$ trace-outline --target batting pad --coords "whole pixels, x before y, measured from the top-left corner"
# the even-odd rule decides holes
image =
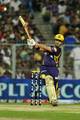
[[[53,103],[56,99],[57,101],[56,91],[54,85],[53,77],[49,75],[48,74],[45,78],[45,80],[47,92],[49,98],[50,104],[53,100]]]

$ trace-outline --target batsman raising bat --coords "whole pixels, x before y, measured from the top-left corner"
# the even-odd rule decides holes
[[[29,32],[28,26],[28,22],[25,22],[22,16],[19,16],[19,19],[27,35],[27,39],[28,37],[27,42],[30,48],[32,48],[32,47],[35,43],[34,39],[33,41]]]
[[[41,78],[45,80],[46,88],[49,99],[49,101],[53,106],[57,106],[58,102],[57,103],[58,95],[57,97],[58,89],[58,79],[59,69],[58,71],[60,57],[61,55],[61,46],[64,42],[64,36],[62,34],[58,34],[54,36],[54,45],[52,46],[48,46],[44,44],[42,44],[35,42],[35,40],[31,38],[29,38],[28,43],[27,43],[30,48],[37,48],[39,50],[43,51],[43,63],[40,68],[40,74]]]

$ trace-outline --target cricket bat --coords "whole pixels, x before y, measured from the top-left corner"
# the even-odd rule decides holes
[[[28,26],[27,27],[28,23],[25,22],[22,16],[19,16],[19,19],[26,33],[28,37],[28,39],[32,39],[29,33]]]

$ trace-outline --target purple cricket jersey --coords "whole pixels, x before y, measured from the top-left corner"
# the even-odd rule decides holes
[[[61,57],[61,48],[57,47],[58,46],[55,46],[51,47],[51,52],[46,52],[48,51],[44,52],[43,61],[43,63],[41,67],[40,68],[41,73],[42,73],[53,76],[54,77],[58,77],[59,70],[58,70],[60,55]]]

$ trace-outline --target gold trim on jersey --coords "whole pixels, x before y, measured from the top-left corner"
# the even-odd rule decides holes
[[[57,63],[55,64],[59,64],[59,59],[61,55],[61,53],[58,55],[54,55],[54,61]]]

